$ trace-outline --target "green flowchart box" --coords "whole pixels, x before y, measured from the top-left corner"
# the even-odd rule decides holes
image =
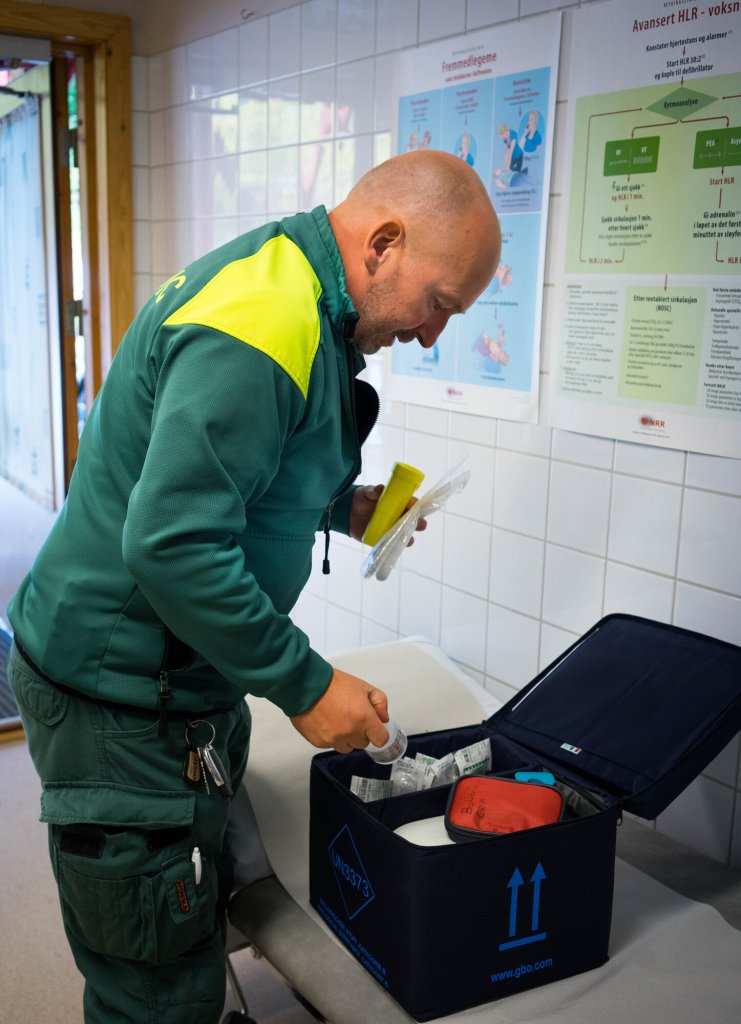
[[[741,165],[741,127],[737,126],[726,129],[725,150],[725,166],[737,166]]]
[[[603,172],[605,176],[613,176],[648,173],[653,173],[657,171],[660,139],[658,135],[644,138],[637,138],[608,141],[605,146],[604,165]]]
[[[650,137],[633,139],[631,159],[631,173],[653,173],[657,171],[658,163],[659,145],[660,139],[658,135]]]
[[[730,127],[697,132],[695,139],[693,169],[699,169],[711,167],[736,166],[741,165],[741,127]]]

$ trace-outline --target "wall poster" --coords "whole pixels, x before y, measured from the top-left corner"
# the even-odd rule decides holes
[[[566,251],[559,288],[559,334],[550,412],[554,426],[627,440],[741,458],[741,41],[741,2],[694,4],[684,0],[631,0],[581,9],[574,13],[573,62],[569,84],[571,179],[565,229]],[[610,39],[611,46],[593,43]]]
[[[503,242],[501,262],[489,287],[465,314],[453,317],[433,348],[425,351],[415,343],[395,346],[386,354],[390,397],[403,401],[528,422],[537,422],[540,338],[544,268],[561,18],[560,13],[528,18],[525,23],[501,26],[423,46],[399,56],[396,68],[397,120],[397,153],[422,148],[437,148],[457,154],[477,171],[489,191],[501,223]]]

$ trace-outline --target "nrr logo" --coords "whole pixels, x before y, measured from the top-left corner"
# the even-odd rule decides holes
[[[647,416],[642,416],[640,420],[641,425],[645,427],[664,428],[666,427],[665,420],[661,419],[657,419]]]

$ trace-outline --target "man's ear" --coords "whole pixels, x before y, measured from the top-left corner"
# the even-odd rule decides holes
[[[366,237],[364,248],[364,260],[368,274],[373,274],[379,269],[391,258],[402,250],[404,243],[404,227],[402,221],[395,219],[380,222],[371,229]]]

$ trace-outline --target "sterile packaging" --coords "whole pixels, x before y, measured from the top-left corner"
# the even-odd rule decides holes
[[[374,576],[381,581],[386,580],[416,530],[420,518],[426,518],[443,508],[451,496],[464,488],[470,478],[470,469],[465,466],[466,456],[457,465],[443,476],[434,487],[421,496],[417,502],[395,522],[377,542],[363,562],[361,572],[364,579]]]

